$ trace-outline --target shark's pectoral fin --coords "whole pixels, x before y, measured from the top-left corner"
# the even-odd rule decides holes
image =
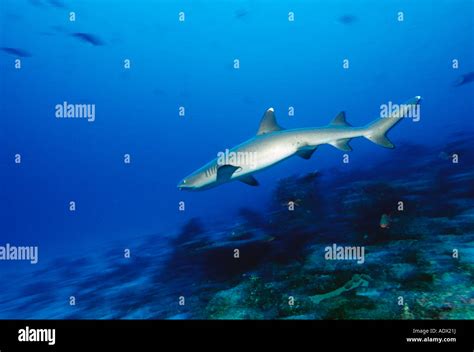
[[[328,143],[335,147],[343,151],[351,151],[352,149],[349,145],[350,138],[346,138],[348,139],[340,139],[330,143]]]
[[[304,159],[309,160],[314,152],[317,148],[315,147],[316,148],[308,149],[302,149],[296,152],[296,156],[297,155]]]
[[[238,180],[251,186],[258,186],[259,184],[259,182],[251,175],[246,175],[242,177],[238,179]]]
[[[239,169],[241,168],[239,167],[228,164],[226,164],[218,167],[217,172],[216,178],[217,182],[223,182],[227,181],[232,177],[233,173]]]

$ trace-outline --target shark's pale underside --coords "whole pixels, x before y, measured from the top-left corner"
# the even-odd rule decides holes
[[[397,112],[386,117],[380,118],[362,127],[353,127],[346,122],[344,111],[339,113],[333,121],[327,126],[316,128],[284,129],[277,124],[273,107],[267,110],[262,119],[256,136],[231,149],[226,152],[227,158],[218,157],[206,164],[183,179],[178,185],[179,190],[204,190],[235,180],[254,186],[259,185],[253,174],[269,167],[292,156],[297,155],[305,159],[309,159],[318,146],[324,144],[329,144],[343,151],[352,150],[348,143],[352,138],[363,137],[383,147],[394,148],[394,146],[386,136],[387,132],[396,124],[405,117],[410,116],[410,112],[417,107],[421,100],[419,95],[400,105]]]

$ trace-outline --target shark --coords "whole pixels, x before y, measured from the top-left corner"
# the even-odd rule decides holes
[[[345,152],[353,150],[348,143],[354,138],[363,137],[380,146],[387,148],[395,148],[394,144],[386,136],[387,132],[398,123],[419,108],[422,97],[415,96],[384,117],[380,117],[364,126],[354,127],[347,122],[344,110],[340,112],[328,125],[321,127],[285,129],[278,124],[273,107],[266,110],[262,118],[256,135],[248,140],[224,152],[220,152],[217,157],[187,176],[179,182],[177,186],[179,190],[192,191],[203,191],[233,181],[239,181],[251,186],[258,186],[259,183],[253,174],[266,169],[295,155],[308,160],[320,145],[327,144]]]

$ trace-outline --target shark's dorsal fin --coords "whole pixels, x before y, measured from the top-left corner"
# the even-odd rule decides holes
[[[277,131],[282,130],[284,129],[280,126],[279,126],[276,120],[273,108],[269,108],[265,113],[260,123],[259,129],[258,130],[257,135],[260,135]]]
[[[330,124],[330,125],[337,126],[351,126],[348,122],[347,124],[345,113],[344,111],[341,111],[333,120]]]

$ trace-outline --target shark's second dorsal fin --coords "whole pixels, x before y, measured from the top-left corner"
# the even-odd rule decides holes
[[[330,125],[337,126],[351,126],[346,120],[345,112],[343,111],[341,111],[334,119],[330,124]]]
[[[280,126],[279,126],[276,120],[273,108],[269,108],[265,113],[260,123],[259,129],[258,130],[257,135],[260,135],[277,131],[282,130],[284,129]]]

